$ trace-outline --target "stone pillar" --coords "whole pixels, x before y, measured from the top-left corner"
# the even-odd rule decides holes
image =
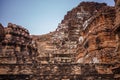
[[[115,24],[115,26],[120,26],[120,0],[114,0],[115,2],[116,15]]]
[[[115,32],[116,34],[117,47],[119,47],[120,35],[120,31],[119,33],[120,29],[120,0],[114,0],[115,2],[115,6],[116,14],[115,23],[115,27],[117,27]],[[117,51],[118,51],[118,50],[117,49]]]
[[[116,58],[117,58],[116,62],[119,62],[120,60],[120,0],[113,0],[115,1],[115,5],[116,15],[115,13],[116,16],[114,24],[115,24],[115,30],[114,30],[116,37],[116,51],[115,49],[116,53]]]
[[[115,49],[116,52],[120,51],[120,35],[118,34],[114,35],[116,36],[116,51]]]

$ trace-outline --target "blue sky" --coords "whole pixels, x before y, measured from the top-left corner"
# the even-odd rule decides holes
[[[8,22],[12,22],[12,23],[20,25],[26,28],[31,32],[29,33],[36,35],[34,34],[38,35],[48,33],[51,31],[54,31],[57,27],[58,23],[62,22],[61,21],[64,17],[64,16],[67,12],[68,11],[75,7],[82,1],[90,1],[101,2],[105,2],[112,6],[114,5],[114,0],[0,0],[0,23],[4,24],[3,25],[3,26],[7,26]]]

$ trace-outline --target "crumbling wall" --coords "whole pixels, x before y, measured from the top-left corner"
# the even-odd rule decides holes
[[[4,29],[1,23],[0,26],[0,40],[1,42],[4,38]]]
[[[104,3],[88,2],[83,2],[79,4],[76,8],[74,8],[66,14],[64,18],[58,26],[58,27],[55,32],[51,32],[47,34],[38,36],[34,35],[30,36],[29,31],[24,28],[18,25],[9,23],[8,27],[4,28],[0,26],[0,30],[4,32],[5,30],[5,37],[1,38],[0,47],[0,78],[5,79],[12,79],[19,78],[16,76],[19,76],[20,80],[22,79],[29,80],[79,80],[98,80],[98,79],[102,80],[106,79],[107,80],[115,80],[120,79],[120,63],[119,65],[120,60],[119,47],[120,49],[119,40],[120,42],[119,30],[119,26],[116,26],[119,21],[120,20],[116,17],[115,19],[115,15],[119,17],[118,12],[119,12],[119,8],[117,4],[119,3],[119,0],[116,0],[116,8],[108,6]],[[0,32],[0,36],[4,34]],[[10,74],[12,74],[12,78],[10,78]],[[115,24],[114,26],[114,22],[115,20]],[[4,76],[2,75],[5,74]]]
[[[115,2],[116,15],[115,25],[118,26],[120,25],[120,0],[114,0]]]
[[[43,35],[37,36],[36,35],[32,35],[33,38],[36,42],[38,50],[38,54],[37,59],[38,63],[43,64],[45,64],[54,63],[53,56],[54,52],[57,51],[56,45],[54,43],[53,45],[53,40],[52,40],[54,32],[51,32],[51,33]]]
[[[84,39],[83,38],[83,43],[81,43],[80,48],[81,46],[85,48],[85,51],[82,53],[80,54],[84,54],[84,60],[83,62],[87,63],[91,62],[89,63],[105,63],[103,62],[107,63],[109,62],[111,63],[113,59],[112,59],[113,57],[111,56],[115,56],[114,53],[115,53],[116,43],[115,34],[112,33],[112,29],[114,25],[113,26],[113,22],[115,18],[115,12],[114,8],[105,7],[107,8],[105,9],[96,15],[92,21],[82,32],[82,36]]]
[[[104,3],[100,3],[102,4],[91,2],[83,2],[81,3],[75,8],[74,8],[70,11],[68,11],[67,16],[66,14],[64,18],[58,26],[58,28],[56,30],[54,36],[53,34],[53,39],[55,46],[56,44],[57,49],[59,49],[59,54],[71,54],[71,61],[74,62],[75,62],[75,57],[77,54],[77,49],[79,42],[81,42],[83,39],[84,38],[79,35],[81,35],[80,33],[89,23],[90,25],[90,21],[94,18],[90,18],[95,16],[91,16],[94,14],[94,15],[101,10],[98,9],[101,9],[103,7],[108,6]],[[89,9],[87,6],[85,5],[89,5]],[[91,10],[92,8],[92,12]]]
[[[10,23],[8,23],[8,26],[4,28],[5,33],[5,37],[4,38],[0,43],[0,73],[1,79],[2,77],[1,75],[9,75],[11,74],[15,76],[16,75],[29,75],[29,76],[34,73],[35,73],[36,61],[37,52],[37,48],[35,43],[36,42],[32,40],[32,38],[29,33],[28,30],[18,25]],[[10,78],[13,76],[9,77]]]

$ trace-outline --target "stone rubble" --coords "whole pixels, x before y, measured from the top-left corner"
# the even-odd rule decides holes
[[[120,0],[115,0],[115,7],[108,6],[104,3],[88,2],[83,2],[79,4],[76,8],[74,8],[65,15],[64,19],[58,25],[57,29],[54,31],[44,35],[30,35],[27,29],[15,24],[10,23],[7,25],[9,26],[4,28],[1,24],[0,27],[0,37],[1,35],[0,40],[0,74],[0,79],[27,80],[119,80],[120,78],[120,22],[119,17],[120,9],[119,11],[120,5]],[[19,77],[22,76],[21,78]]]

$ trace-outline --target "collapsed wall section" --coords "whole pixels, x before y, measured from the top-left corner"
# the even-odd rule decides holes
[[[35,74],[35,67],[37,52],[37,48],[35,42],[36,41],[33,41],[31,36],[29,34],[28,30],[20,26],[15,24],[9,23],[7,27],[3,28],[5,33],[5,37],[4,38],[0,43],[0,78],[4,77],[5,75],[7,76],[11,75],[12,76],[8,78],[10,79],[14,79],[15,77],[15,76],[19,79],[22,74],[24,78],[29,78],[34,72]]]

